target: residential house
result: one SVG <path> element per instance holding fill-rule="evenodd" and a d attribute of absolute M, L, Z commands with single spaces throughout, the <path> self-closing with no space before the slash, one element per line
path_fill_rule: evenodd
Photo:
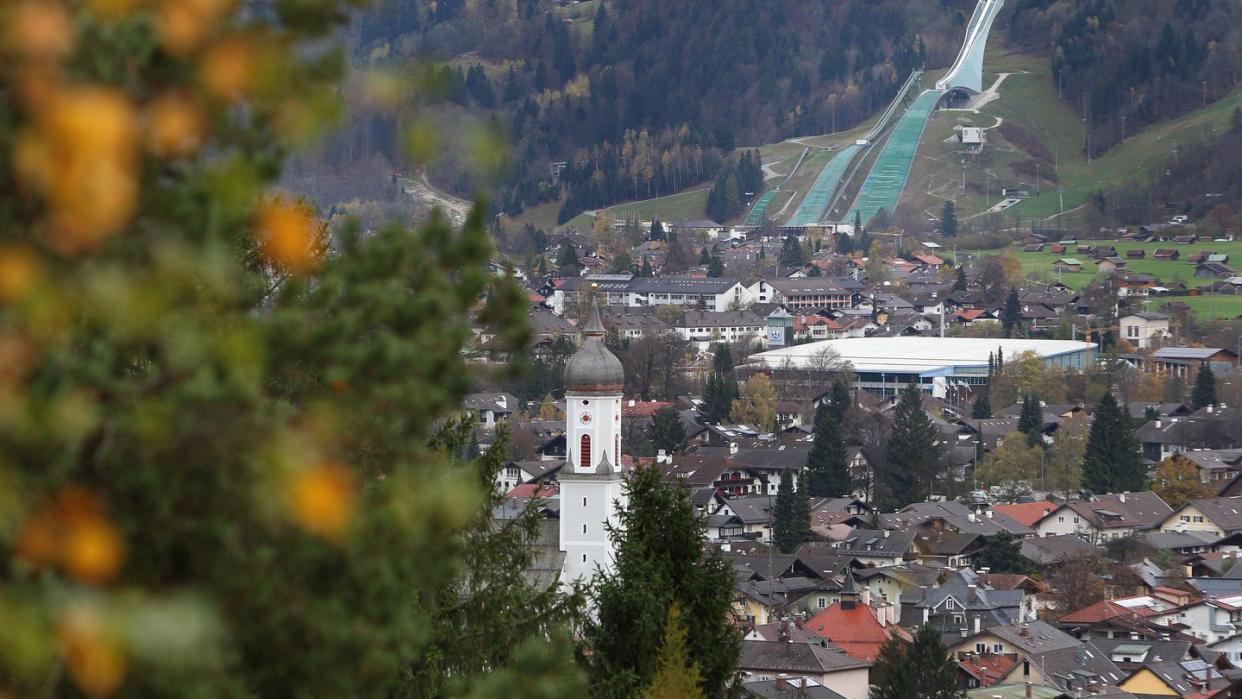
<path fill-rule="evenodd" d="M 805 627 L 856 660 L 871 663 L 878 657 L 882 645 L 891 637 L 896 636 L 905 640 L 911 640 L 909 633 L 895 623 L 895 609 L 884 613 L 871 605 L 869 588 L 858 586 L 852 572 L 847 571 L 845 582 L 841 590 L 839 600 L 814 616 L 806 622 Z"/>
<path fill-rule="evenodd" d="M 1021 589 L 997 590 L 982 581 L 978 573 L 968 568 L 951 573 L 937 588 L 926 590 L 921 599 L 907 599 L 902 605 L 902 625 L 910 627 L 931 624 L 950 642 L 962 633 L 977 633 L 986 628 L 1030 621 L 1035 618 L 1034 597 L 1028 603 L 1026 592 Z"/>
<path fill-rule="evenodd" d="M 463 400 L 463 408 L 475 416 L 479 426 L 489 429 L 493 429 L 501 422 L 507 421 L 515 411 L 521 409 L 521 402 L 514 396 L 507 393 L 477 393 L 467 394 Z"/>
<path fill-rule="evenodd" d="M 1232 694 L 1229 689 L 1232 684 L 1219 670 L 1200 658 L 1180 661 L 1149 661 L 1123 681 L 1118 684 L 1120 688 L 1142 697 L 1170 696 L 1185 699 L 1223 699 Z"/>
<path fill-rule="evenodd" d="M 1060 258 L 1053 262 L 1053 271 L 1062 272 L 1079 272 L 1082 268 L 1082 262 L 1076 258 Z"/>
<path fill-rule="evenodd" d="M 1024 539 L 1020 545 L 1020 554 L 1041 566 L 1053 566 L 1065 561 L 1081 556 L 1098 554 L 1097 547 L 1085 541 L 1076 534 L 1066 534 Z"/>
<path fill-rule="evenodd" d="M 1141 492 L 1102 495 L 1090 501 L 1081 500 L 1065 502 L 1038 521 L 1034 528 L 1040 536 L 1074 534 L 1092 543 L 1098 543 L 1157 528 L 1172 513 L 1172 509 L 1153 492 Z"/>
<path fill-rule="evenodd" d="M 853 528 L 846 532 L 843 538 L 830 544 L 833 552 L 851 556 L 865 564 L 880 567 L 900 564 L 917 555 L 914 540 L 917 535 L 916 531 L 900 531 Z"/>
<path fill-rule="evenodd" d="M 1107 656 L 1089 643 L 1084 643 L 1042 621 L 1033 621 L 1026 623 L 993 627 L 965 637 L 958 643 L 950 647 L 952 657 L 960 661 L 970 654 L 1013 655 L 1016 661 L 1007 675 L 1001 680 L 1001 684 L 1046 684 L 1076 696 L 1117 683 L 1125 677 L 1125 673 L 1109 660 Z"/>
<path fill-rule="evenodd" d="M 1125 315 L 1119 319 L 1120 329 L 1122 337 L 1139 349 L 1145 349 L 1162 344 L 1165 339 L 1171 337 L 1170 328 L 1170 316 L 1164 313 L 1150 312 L 1136 312 Z"/>
<path fill-rule="evenodd" d="M 1143 451 L 1144 456 L 1155 463 L 1178 453 L 1192 453 L 1197 450 L 1232 450 L 1242 448 L 1242 414 L 1236 407 L 1210 406 L 1189 416 L 1176 416 L 1151 420 L 1143 424 L 1135 433 Z M 1218 478 L 1227 479 L 1227 475 Z"/>
<path fill-rule="evenodd" d="M 993 505 L 992 509 L 997 512 L 1003 513 L 1023 525 L 1033 529 L 1039 520 L 1056 509 L 1057 505 L 1050 501 L 1043 500 L 1035 502 Z"/>
<path fill-rule="evenodd" d="M 1190 594 L 1169 588 L 1156 588 L 1160 594 L 1130 596 L 1104 600 L 1064 615 L 1058 621 L 1058 625 L 1067 632 L 1081 639 L 1106 638 L 1132 638 L 1136 631 L 1144 629 L 1157 635 L 1171 633 L 1179 622 L 1179 613 L 1191 600 Z"/>
<path fill-rule="evenodd" d="M 829 643 L 802 643 L 775 641 L 743 641 L 737 668 L 743 683 L 775 681 L 779 678 L 808 678 L 829 689 L 845 699 L 867 699 L 870 662 L 853 658 Z"/>
<path fill-rule="evenodd" d="M 914 503 L 895 513 L 879 515 L 883 528 L 896 529 L 918 528 L 924 532 L 935 530 L 948 530 L 954 532 L 976 534 L 987 537 L 1006 532 L 1020 538 L 1034 535 L 1032 529 L 1021 524 L 1003 513 L 990 509 L 978 513 L 957 501 Z"/>
<path fill-rule="evenodd" d="M 1211 534 L 1217 537 L 1225 537 L 1242 531 L 1242 496 L 1195 499 L 1168 515 L 1160 525 L 1161 531 L 1186 532 L 1197 531 Z"/>
<path fill-rule="evenodd" d="M 1161 249 L 1156 249 L 1153 253 L 1152 257 L 1156 260 L 1169 261 L 1177 261 L 1180 257 L 1180 251 L 1172 248 L 1165 248 Z"/>
<path fill-rule="evenodd" d="M 1125 270 L 1126 266 L 1126 260 L 1116 257 L 1105 257 L 1096 261 L 1098 274 L 1111 275 L 1117 272 Z"/>

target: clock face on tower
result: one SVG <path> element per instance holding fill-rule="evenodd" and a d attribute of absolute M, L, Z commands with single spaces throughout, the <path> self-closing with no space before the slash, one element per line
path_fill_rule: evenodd
<path fill-rule="evenodd" d="M 593 417 L 590 412 L 582 412 L 579 417 L 579 422 L 583 425 L 589 425 L 592 423 Z"/>

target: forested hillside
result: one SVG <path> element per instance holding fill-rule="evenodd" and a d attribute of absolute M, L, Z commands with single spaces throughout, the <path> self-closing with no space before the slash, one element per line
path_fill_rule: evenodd
<path fill-rule="evenodd" d="M 1121 140 L 1123 127 L 1131 135 L 1147 125 L 1189 112 L 1224 96 L 1242 76 L 1242 3 L 1224 0 L 1016 0 L 1008 31 L 1008 43 L 1041 52 L 1052 50 L 1048 77 L 1057 83 L 1061 97 L 1089 121 L 1092 153 L 1097 156 Z"/>
<path fill-rule="evenodd" d="M 413 72 L 425 59 L 440 61 L 435 80 L 441 88 L 431 113 L 456 128 L 472 123 L 501 131 L 507 139 L 509 168 L 493 191 L 504 211 L 515 213 L 528 205 L 565 198 L 562 220 L 580 211 L 628 199 L 662 195 L 717 177 L 735 145 L 755 145 L 790 137 L 850 128 L 885 103 L 911 70 L 925 63 L 949 63 L 974 0 L 798 0 L 775 2 L 748 0 L 597 0 L 563 5 L 542 0 L 412 0 L 385 0 L 358 19 L 349 40 L 360 72 L 389 68 Z M 322 155 L 324 168 L 340 172 L 378 152 L 396 167 L 408 163 L 400 147 L 401 112 L 370 111 L 360 103 L 352 103 L 348 127 Z M 449 157 L 431 166 L 434 182 L 461 195 L 470 192 L 472 183 L 461 159 Z M 554 180 L 553 165 L 568 163 Z"/>

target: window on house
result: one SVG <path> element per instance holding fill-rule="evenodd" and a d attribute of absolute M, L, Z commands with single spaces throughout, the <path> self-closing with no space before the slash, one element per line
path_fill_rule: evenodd
<path fill-rule="evenodd" d="M 964 619 L 963 615 L 956 615 L 956 613 L 953 617 L 953 624 L 964 624 Z"/>
<path fill-rule="evenodd" d="M 1058 519 L 1058 523 L 1064 523 L 1064 518 L 1063 516 L 1059 516 Z"/>
<path fill-rule="evenodd" d="M 587 499 L 585 496 L 582 500 L 582 505 L 584 508 L 587 507 Z"/>
<path fill-rule="evenodd" d="M 827 607 L 827 601 L 825 597 L 818 597 L 817 600 L 817 606 L 822 609 Z"/>
<path fill-rule="evenodd" d="M 582 534 L 584 534 L 584 535 L 588 533 L 588 525 L 583 523 L 582 528 Z"/>
<path fill-rule="evenodd" d="M 986 653 L 986 643 L 975 643 L 975 653 L 982 654 Z"/>
<path fill-rule="evenodd" d="M 946 601 L 946 609 L 952 610 L 956 608 L 956 604 L 954 599 L 948 598 Z"/>
<path fill-rule="evenodd" d="M 587 561 L 587 554 L 583 553 L 581 558 L 583 563 L 586 563 Z"/>
<path fill-rule="evenodd" d="M 992 647 L 992 652 L 995 654 L 1001 654 L 1004 649 L 1003 644 L 999 643 L 995 643 Z"/>
<path fill-rule="evenodd" d="M 582 435 L 580 442 L 580 466 L 585 468 L 591 466 L 591 441 L 589 435 Z"/>

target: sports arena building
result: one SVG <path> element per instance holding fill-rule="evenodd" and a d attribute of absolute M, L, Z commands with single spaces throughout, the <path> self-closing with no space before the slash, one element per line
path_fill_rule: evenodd
<path fill-rule="evenodd" d="M 835 353 L 841 362 L 848 362 L 855 375 L 855 387 L 874 393 L 891 396 L 911 381 L 919 383 L 925 391 L 937 397 L 948 398 L 951 390 L 987 384 L 989 356 L 1001 353 L 1007 360 L 1029 351 L 1035 353 L 1048 365 L 1068 370 L 1082 370 L 1093 364 L 1097 350 L 1095 343 L 1057 340 L 918 337 L 859 338 L 821 341 L 763 352 L 750 357 L 748 366 L 757 370 L 780 371 L 784 370 L 807 371 L 826 366 L 825 353 Z"/>

